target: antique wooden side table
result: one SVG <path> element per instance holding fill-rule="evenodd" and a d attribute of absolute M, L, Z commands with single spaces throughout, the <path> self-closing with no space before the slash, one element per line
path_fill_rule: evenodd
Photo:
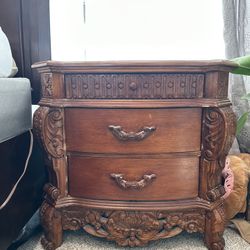
<path fill-rule="evenodd" d="M 32 65 L 41 73 L 42 99 L 34 117 L 34 125 L 35 131 L 45 150 L 46 162 L 51 182 L 45 185 L 45 199 L 41 209 L 41 220 L 44 230 L 43 245 L 45 249 L 54 249 L 62 245 L 62 230 L 76 230 L 82 228 L 90 234 L 116 241 L 121 246 L 142 246 L 153 240 L 175 236 L 182 231 L 203 233 L 206 246 L 210 249 L 224 249 L 223 233 L 225 221 L 223 199 L 224 190 L 221 175 L 225 160 L 235 135 L 235 117 L 230 106 L 230 102 L 227 97 L 228 85 L 228 74 L 236 65 L 228 61 L 135 61 L 105 62 L 59 62 L 47 61 Z"/>

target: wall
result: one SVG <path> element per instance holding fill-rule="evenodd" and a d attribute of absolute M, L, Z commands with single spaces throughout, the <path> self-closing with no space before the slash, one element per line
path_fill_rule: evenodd
<path fill-rule="evenodd" d="M 19 69 L 18 76 L 21 77 L 26 77 L 31 80 L 32 88 L 32 99 L 33 103 L 37 103 L 40 97 L 40 77 L 37 72 L 31 69 L 31 65 L 36 62 L 51 59 L 50 36 L 49 9 L 49 0 L 0 0 L 0 25 L 8 37 L 12 48 L 13 56 Z"/>

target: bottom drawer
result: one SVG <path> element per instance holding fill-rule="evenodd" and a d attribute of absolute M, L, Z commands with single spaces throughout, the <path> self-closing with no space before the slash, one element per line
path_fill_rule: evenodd
<path fill-rule="evenodd" d="M 199 164 L 199 157 L 185 157 L 156 159 L 152 158 L 148 159 L 130 158 L 92 157 L 78 156 L 69 156 L 69 194 L 72 196 L 91 199 L 122 200 L 173 200 L 193 198 L 198 196 Z"/>

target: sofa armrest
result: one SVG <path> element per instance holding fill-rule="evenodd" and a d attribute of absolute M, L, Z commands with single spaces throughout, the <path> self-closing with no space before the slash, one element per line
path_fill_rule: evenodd
<path fill-rule="evenodd" d="M 0 78 L 0 120 L 1 124 L 0 129 L 0 142 L 2 142 L 21 134 L 32 128 L 31 101 L 31 94 L 30 81 L 25 78 Z"/>

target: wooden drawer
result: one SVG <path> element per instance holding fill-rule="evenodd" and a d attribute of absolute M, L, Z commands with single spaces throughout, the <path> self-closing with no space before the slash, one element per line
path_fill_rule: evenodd
<path fill-rule="evenodd" d="M 101 153 L 164 153 L 175 152 L 200 151 L 201 124 L 201 108 L 183 108 L 161 109 L 99 109 L 69 108 L 65 110 L 66 135 L 67 151 Z"/>
<path fill-rule="evenodd" d="M 187 98 L 199 98 L 203 97 L 204 81 L 204 74 L 199 74 L 191 73 L 193 74 L 165 73 L 156 73 L 152 74 L 148 73 L 138 74 L 87 74 L 69 74 L 65 75 L 66 98 L 75 99 L 150 99 L 164 99 Z"/>
<path fill-rule="evenodd" d="M 69 158 L 69 194 L 72 196 L 93 199 L 120 200 L 177 200 L 197 197 L 198 193 L 199 165 L 199 157 L 193 157 L 172 158 L 158 159 L 149 158 L 147 159 L 131 158 L 115 158 L 73 156 Z M 116 176 L 121 173 L 124 176 Z"/>

